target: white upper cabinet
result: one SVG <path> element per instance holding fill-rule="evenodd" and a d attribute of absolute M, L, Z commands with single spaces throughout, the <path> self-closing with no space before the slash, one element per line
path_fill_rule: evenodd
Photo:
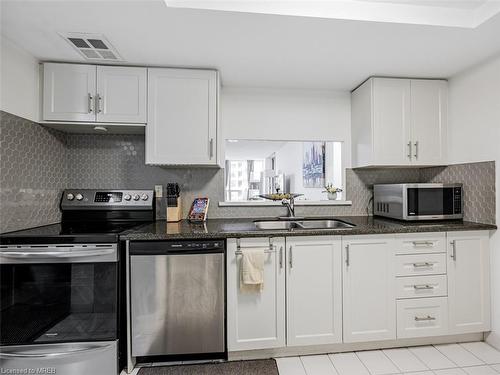
<path fill-rule="evenodd" d="M 97 82 L 96 113 L 98 122 L 137 123 L 146 123 L 147 69 L 138 67 L 97 66 Z"/>
<path fill-rule="evenodd" d="M 489 232 L 448 232 L 448 289 L 450 334 L 457 334 L 490 331 L 490 273 L 489 250 Z"/>
<path fill-rule="evenodd" d="M 446 160 L 445 146 L 447 117 L 447 82 L 439 80 L 417 80 L 393 78 L 370 78 L 352 93 L 352 155 L 353 167 L 382 166 L 433 165 L 445 164 Z"/>
<path fill-rule="evenodd" d="M 270 243 L 268 238 L 243 238 L 240 243 L 241 249 L 237 249 L 237 239 L 228 239 L 227 246 L 227 312 L 228 350 L 233 351 L 285 347 L 285 238 L 272 238 L 272 249 L 268 248 Z M 253 248 L 260 247 L 266 251 L 264 266 L 264 285 L 262 290 L 242 290 L 240 285 L 241 279 L 241 256 L 238 251 L 244 251 L 248 247 Z"/>
<path fill-rule="evenodd" d="M 206 70 L 153 68 L 148 70 L 148 123 L 146 129 L 146 164 L 169 165 L 217 165 L 217 135 L 218 75 L 216 71 Z"/>
<path fill-rule="evenodd" d="M 43 121 L 89 122 L 110 123 L 128 123 L 142 124 L 146 123 L 146 68 L 107 66 L 49 63 L 44 63 Z"/>
<path fill-rule="evenodd" d="M 52 121 L 81 121 L 86 122 L 95 121 L 96 72 L 96 66 L 92 65 L 63 64 L 49 63 L 45 63 L 43 73 L 43 120 Z"/>
<path fill-rule="evenodd" d="M 313 237 L 288 237 L 286 241 L 287 249 L 287 274 L 286 278 L 287 302 L 287 346 L 330 344 L 342 342 L 342 277 L 341 254 L 341 237 L 321 236 Z"/>
<path fill-rule="evenodd" d="M 346 343 L 369 341 L 391 340 L 396 338 L 396 311 L 394 257 L 395 258 L 394 241 L 392 237 L 381 235 L 375 236 L 344 237 L 342 243 L 344 249 L 343 260 L 343 336 Z"/>
<path fill-rule="evenodd" d="M 412 148 L 412 163 L 420 165 L 428 165 L 443 164 L 446 159 L 447 103 L 447 82 L 436 80 L 411 80 L 411 139 L 413 143 Z"/>

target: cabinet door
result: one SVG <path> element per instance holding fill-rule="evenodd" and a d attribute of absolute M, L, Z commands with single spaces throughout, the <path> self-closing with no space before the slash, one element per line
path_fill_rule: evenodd
<path fill-rule="evenodd" d="M 450 334 L 455 334 L 490 331 L 490 290 L 489 241 L 489 232 L 454 232 L 448 234 L 448 285 Z"/>
<path fill-rule="evenodd" d="M 96 66 L 90 65 L 44 63 L 44 70 L 43 95 L 43 119 L 49 121 L 72 121 L 95 122 L 95 112 L 96 74 Z"/>
<path fill-rule="evenodd" d="M 129 67 L 97 66 L 97 91 L 96 104 L 97 122 L 145 123 L 146 123 L 146 84 L 147 68 Z"/>
<path fill-rule="evenodd" d="M 412 143 L 413 163 L 419 165 L 432 165 L 441 164 L 446 162 L 446 136 L 447 114 L 447 85 L 446 81 L 432 80 L 411 80 L 411 109 L 412 117 L 411 134 Z"/>
<path fill-rule="evenodd" d="M 374 78 L 373 83 L 373 145 L 374 165 L 406 165 L 411 163 L 410 145 L 410 81 L 403 79 L 390 79 Z"/>
<path fill-rule="evenodd" d="M 394 261 L 395 263 L 394 239 L 379 234 L 378 236 L 344 237 L 343 242 L 343 262 L 344 266 L 343 289 L 343 322 L 344 342 L 357 342 L 396 339 L 396 309 Z"/>
<path fill-rule="evenodd" d="M 235 239 L 228 239 L 227 246 L 227 316 L 228 350 L 233 351 L 285 347 L 285 277 L 284 260 L 285 242 L 284 238 L 273 238 L 273 247 L 272 252 L 266 254 L 266 258 L 264 266 L 264 286 L 262 291 L 249 292 L 240 290 L 240 270 L 241 255 L 237 254 L 237 243 Z M 269 250 L 269 238 L 246 238 L 241 240 L 241 247 L 261 247 L 267 251 Z"/>
<path fill-rule="evenodd" d="M 287 300 L 287 346 L 293 346 L 338 343 L 342 342 L 342 311 L 341 306 L 342 296 L 341 237 L 321 236 L 314 237 L 290 237 L 286 239 L 287 251 L 287 278 L 286 282 Z"/>
<path fill-rule="evenodd" d="M 217 95 L 218 91 L 217 72 L 213 71 L 186 69 L 153 69 L 148 69 L 148 123 L 146 129 L 146 164 L 179 164 L 216 165 L 217 119 Z"/>

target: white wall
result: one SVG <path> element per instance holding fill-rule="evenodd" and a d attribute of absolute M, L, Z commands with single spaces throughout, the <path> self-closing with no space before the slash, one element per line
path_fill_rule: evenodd
<path fill-rule="evenodd" d="M 299 196 L 298 200 L 306 199 L 316 201 L 327 200 L 327 196 L 324 185 L 318 188 L 305 187 L 303 181 L 303 162 L 304 154 L 303 143 L 299 142 L 289 142 L 279 149 L 276 153 L 276 165 L 279 173 L 284 173 L 290 184 L 290 192 L 301 193 L 305 195 L 300 197 Z M 342 187 L 342 166 L 334 164 L 335 158 L 335 146 L 337 143 L 331 142 L 326 143 L 325 157 L 326 167 L 325 180 L 325 184 L 332 183 L 337 187 Z"/>
<path fill-rule="evenodd" d="M 471 69 L 452 77 L 449 83 L 449 110 L 450 114 L 449 123 L 448 142 L 449 156 L 451 163 L 496 160 L 496 223 L 500 225 L 500 56 L 497 57 Z M 493 333 L 488 337 L 488 341 L 500 349 L 500 234 L 498 230 L 492 237 L 491 244 L 491 272 Z"/>
<path fill-rule="evenodd" d="M 221 92 L 221 118 L 223 139 L 251 139 L 340 141 L 344 141 L 344 165 L 349 168 L 351 164 L 350 153 L 350 92 L 291 90 L 259 89 L 228 88 L 224 87 Z"/>
<path fill-rule="evenodd" d="M 1 41 L 0 72 L 0 109 L 15 115 L 37 122 L 39 121 L 39 67 L 38 62 L 35 58 L 2 36 Z"/>

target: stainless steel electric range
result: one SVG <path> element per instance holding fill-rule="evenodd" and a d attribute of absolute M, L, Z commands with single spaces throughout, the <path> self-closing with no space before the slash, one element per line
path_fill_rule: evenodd
<path fill-rule="evenodd" d="M 98 374 L 115 374 L 119 373 L 118 356 L 120 286 L 120 260 L 119 232 L 154 220 L 154 201 L 153 190 L 100 190 L 78 189 L 64 191 L 61 201 L 62 223 L 2 234 L 0 238 L 0 267 L 1 289 L 0 314 L 0 369 L 14 373 Z"/>

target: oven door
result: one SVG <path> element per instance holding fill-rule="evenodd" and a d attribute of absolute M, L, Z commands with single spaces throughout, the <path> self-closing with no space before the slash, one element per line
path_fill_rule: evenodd
<path fill-rule="evenodd" d="M 457 186 L 451 186 L 423 187 L 413 186 L 409 185 L 405 190 L 406 196 L 404 200 L 407 203 L 404 209 L 404 219 L 409 220 L 450 219 L 459 219 L 463 218 L 462 209 L 462 199 L 461 188 L 459 188 L 460 194 L 456 193 Z"/>
<path fill-rule="evenodd" d="M 20 246 L 16 245 L 0 247 L 0 280 L 1 284 L 0 319 L 0 337 L 1 351 L 6 350 L 5 346 L 31 345 L 54 343 L 74 343 L 104 341 L 113 341 L 117 339 L 118 269 L 116 244 L 86 245 L 40 245 Z"/>

